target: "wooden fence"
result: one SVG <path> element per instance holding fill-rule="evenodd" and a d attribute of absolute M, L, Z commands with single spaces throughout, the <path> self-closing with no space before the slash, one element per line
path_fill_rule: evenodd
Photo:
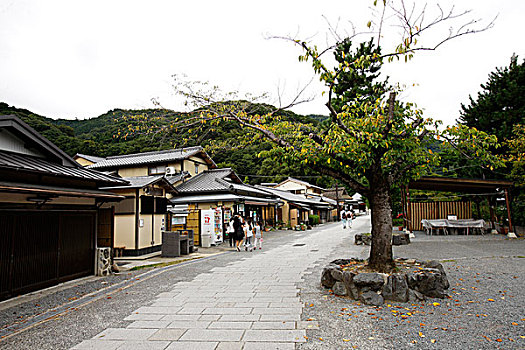
<path fill-rule="evenodd" d="M 422 231 L 423 229 L 421 224 L 421 220 L 426 219 L 447 219 L 448 215 L 453 215 L 457 216 L 457 219 L 468 219 L 472 218 L 472 206 L 470 201 L 468 202 L 420 202 L 410 202 L 408 210 L 409 225 L 408 228 L 412 231 Z"/>

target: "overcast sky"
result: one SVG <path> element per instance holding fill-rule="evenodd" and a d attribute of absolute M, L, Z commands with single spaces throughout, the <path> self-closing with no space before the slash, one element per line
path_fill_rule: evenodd
<path fill-rule="evenodd" d="M 164 107 L 182 110 L 180 98 L 172 93 L 172 74 L 185 74 L 189 79 L 210 81 L 225 90 L 237 90 L 254 93 L 268 92 L 274 97 L 268 101 L 276 103 L 277 89 L 286 91 L 285 98 L 291 96 L 312 78 L 312 70 L 308 64 L 298 62 L 299 49 L 287 42 L 266 37 L 294 35 L 304 38 L 309 37 L 323 45 L 328 22 L 339 27 L 340 33 L 351 32 L 350 20 L 360 30 L 372 18 L 370 7 L 372 0 L 321 1 L 271 0 L 262 1 L 212 0 L 175 1 L 169 0 L 136 1 L 132 0 L 79 1 L 65 0 L 0 0 L 0 101 L 52 118 L 92 118 L 115 108 L 152 108 L 151 98 L 158 98 Z M 486 24 L 499 13 L 493 29 L 482 33 L 462 37 L 444 45 L 436 52 L 424 52 L 417 55 L 411 63 L 392 64 L 386 68 L 392 82 L 399 82 L 407 86 L 401 98 L 414 102 L 425 111 L 427 116 L 452 124 L 459 115 L 460 103 L 468 103 L 469 94 L 475 96 L 491 71 L 498 67 L 507 66 L 513 53 L 525 58 L 525 0 L 442 0 L 441 5 L 455 3 L 457 9 L 473 9 L 471 18 L 482 18 Z M 312 83 L 307 93 L 317 96 L 314 101 L 292 108 L 299 113 L 327 114 L 320 83 Z M 396 34 L 397 28 L 388 26 L 383 32 Z"/>

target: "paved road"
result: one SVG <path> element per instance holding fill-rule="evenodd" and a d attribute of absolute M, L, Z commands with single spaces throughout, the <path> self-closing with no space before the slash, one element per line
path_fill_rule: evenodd
<path fill-rule="evenodd" d="M 182 266 L 169 268 L 162 273 L 135 282 L 129 287 L 114 292 L 85 305 L 0 341 L 0 348 L 49 349 L 65 348 L 84 349 L 251 349 L 293 349 L 295 344 L 306 341 L 306 329 L 317 327 L 316 322 L 301 322 L 302 307 L 297 286 L 306 270 L 314 264 L 324 263 L 327 255 L 348 237 L 348 231 L 342 232 L 339 224 L 321 225 L 315 230 L 301 232 L 285 231 L 266 235 L 264 249 L 253 252 L 232 252 Z M 367 225 L 367 219 L 363 218 L 361 225 Z"/>

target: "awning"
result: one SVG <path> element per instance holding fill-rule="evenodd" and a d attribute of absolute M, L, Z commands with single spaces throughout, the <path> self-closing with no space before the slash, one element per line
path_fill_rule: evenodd
<path fill-rule="evenodd" d="M 0 182 L 0 192 L 22 193 L 35 194 L 50 195 L 70 197 L 79 197 L 96 198 L 110 200 L 116 200 L 116 201 L 125 199 L 126 197 L 109 192 L 93 189 L 87 189 L 69 188 L 53 186 L 8 182 Z"/>
<path fill-rule="evenodd" d="M 178 197 L 170 199 L 171 204 L 199 203 L 204 203 L 227 202 L 240 202 L 251 205 L 255 205 L 282 204 L 282 202 L 277 199 L 265 198 L 254 197 L 239 195 L 229 193 L 217 194 L 201 195 Z"/>

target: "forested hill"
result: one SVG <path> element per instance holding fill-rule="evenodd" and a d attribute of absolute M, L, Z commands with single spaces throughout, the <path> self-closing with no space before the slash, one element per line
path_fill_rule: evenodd
<path fill-rule="evenodd" d="M 80 120 L 53 119 L 38 115 L 30 111 L 10 106 L 5 103 L 0 102 L 0 115 L 13 114 L 20 118 L 71 156 L 79 153 L 104 157 L 115 155 L 143 152 L 198 145 L 202 145 L 220 167 L 231 167 L 249 183 L 271 182 L 280 181 L 290 176 L 316 175 L 307 169 L 303 169 L 295 165 L 288 165 L 272 159 L 261 159 L 256 156 L 260 151 L 272 147 L 269 143 L 262 139 L 248 146 L 234 147 L 242 144 L 241 140 L 246 134 L 233 125 L 227 123 L 196 137 L 188 137 L 184 134 L 162 132 L 158 133 L 154 132 L 155 128 L 147 130 L 136 131 L 146 120 L 149 127 L 153 125 L 160 126 L 167 124 L 166 118 L 160 118 L 168 113 L 176 115 L 181 115 L 175 112 L 157 109 L 139 110 L 127 110 L 115 109 L 95 118 Z M 323 120 L 322 116 L 306 116 L 298 115 L 292 112 L 286 112 L 286 117 L 317 123 Z M 330 186 L 326 179 L 313 177 L 306 180 L 320 186 Z M 260 105 L 261 109 L 273 108 L 272 106 Z M 130 133 L 125 130 L 136 130 Z"/>

